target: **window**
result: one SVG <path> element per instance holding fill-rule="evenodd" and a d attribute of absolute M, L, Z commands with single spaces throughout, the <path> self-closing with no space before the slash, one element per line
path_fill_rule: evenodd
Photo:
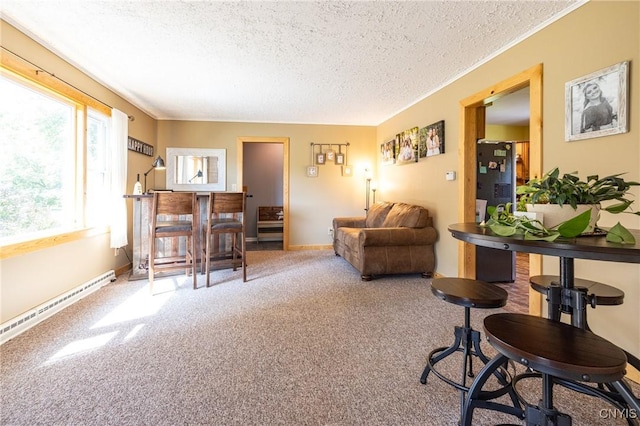
<path fill-rule="evenodd" d="M 4 72 L 0 76 L 0 139 L 3 166 L 0 170 L 0 245 L 35 239 L 80 229 L 90 226 L 105 225 L 104 209 L 105 191 L 108 187 L 107 146 L 110 117 L 91 109 L 85 117 L 86 106 L 78 101 L 58 94 L 45 87 Z M 84 134 L 85 122 L 87 130 L 86 139 Z"/>

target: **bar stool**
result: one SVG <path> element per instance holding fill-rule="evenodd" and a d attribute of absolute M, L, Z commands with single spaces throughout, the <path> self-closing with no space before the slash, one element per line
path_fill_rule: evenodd
<path fill-rule="evenodd" d="M 583 279 L 574 279 L 574 288 L 580 290 L 585 298 L 584 303 L 577 303 L 573 300 L 571 300 L 574 296 L 563 295 L 560 283 L 560 276 L 548 275 L 530 276 L 530 283 L 532 288 L 545 296 L 548 303 L 550 318 L 559 321 L 561 313 L 573 313 L 571 308 L 580 309 L 584 306 L 584 322 L 587 329 L 586 316 L 586 304 L 594 308 L 598 305 L 619 305 L 623 303 L 624 297 L 624 292 L 617 288 L 597 282 Z"/>
<path fill-rule="evenodd" d="M 522 314 L 503 313 L 490 315 L 484 319 L 484 331 L 490 344 L 498 351 L 498 355 L 491 360 L 479 374 L 469 390 L 464 409 L 461 425 L 471 426 L 474 408 L 481 408 L 501 411 L 526 419 L 526 425 L 571 425 L 571 417 L 558 411 L 553 404 L 553 389 L 554 383 L 562 384 L 569 388 L 602 398 L 622 410 L 627 405 L 637 410 L 638 402 L 623 379 L 627 362 L 625 354 L 620 348 L 591 332 L 561 322 L 534 316 Z M 493 372 L 508 360 L 513 360 L 534 371 L 537 376 L 542 376 L 542 396 L 537 406 L 528 404 L 522 412 L 506 405 L 491 401 L 482 395 L 482 387 Z M 613 393 L 587 385 L 585 383 L 606 383 L 619 393 Z M 528 372 L 513 379 L 511 386 L 515 389 L 518 380 L 528 377 Z"/>
<path fill-rule="evenodd" d="M 546 296 L 546 300 L 548 304 L 549 318 L 559 321 L 562 313 L 576 315 L 580 315 L 582 321 L 586 329 L 590 330 L 587 320 L 587 311 L 586 306 L 588 305 L 595 309 L 597 305 L 606 306 L 613 306 L 623 304 L 625 293 L 618 288 L 597 282 L 583 279 L 574 279 L 574 291 L 568 295 L 563 293 L 560 283 L 560 276 L 550 275 L 539 275 L 530 278 L 531 287 L 538 292 Z M 626 351 L 627 362 L 640 372 L 640 359 Z M 579 297 L 584 300 L 576 300 Z"/>
<path fill-rule="evenodd" d="M 204 270 L 206 277 L 206 286 L 210 287 L 210 273 L 212 264 L 222 267 L 232 267 L 234 271 L 240 266 L 243 272 L 243 281 L 247 282 L 246 269 L 246 192 L 213 192 L 209 194 L 207 220 L 202 232 L 204 243 L 202 251 Z M 225 250 L 220 249 L 220 238 L 227 235 L 231 236 L 229 249 L 226 238 L 222 243 Z"/>
<path fill-rule="evenodd" d="M 196 194 L 192 192 L 155 192 L 153 197 L 149 244 L 150 243 L 148 275 L 151 295 L 153 292 L 153 288 L 155 273 L 184 269 L 187 275 L 192 274 L 193 288 L 197 289 L 195 243 L 197 235 L 194 220 L 196 209 Z M 178 237 L 185 237 L 186 244 L 182 247 Z M 163 239 L 164 243 L 159 248 L 158 239 Z"/>
<path fill-rule="evenodd" d="M 427 363 L 420 380 L 421 384 L 426 384 L 429 373 L 433 372 L 437 377 L 461 392 L 461 410 L 468 390 L 467 383 L 467 377 L 474 378 L 473 365 L 473 357 L 479 358 L 485 365 L 489 360 L 482 351 L 480 345 L 480 332 L 473 330 L 470 324 L 470 308 L 491 309 L 502 307 L 506 304 L 508 293 L 500 287 L 482 281 L 464 278 L 439 278 L 433 280 L 431 286 L 432 293 L 437 297 L 447 302 L 464 307 L 464 327 L 456 326 L 454 333 L 455 339 L 452 345 L 448 347 L 440 347 L 435 349 L 428 354 Z M 462 374 L 460 382 L 455 381 L 438 371 L 434 365 L 456 352 L 462 352 L 463 356 Z M 506 375 L 498 371 L 496 376 L 502 385 L 507 385 Z M 517 405 L 516 394 L 511 394 L 512 400 Z"/>

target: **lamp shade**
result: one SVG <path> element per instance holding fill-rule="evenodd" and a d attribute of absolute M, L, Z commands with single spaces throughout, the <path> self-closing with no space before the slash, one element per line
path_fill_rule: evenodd
<path fill-rule="evenodd" d="M 156 170 L 163 170 L 166 168 L 164 160 L 159 155 L 154 161 L 151 168 L 148 171 L 144 173 L 144 193 L 147 194 L 147 187 L 146 180 L 147 176 L 151 171 Z"/>
<path fill-rule="evenodd" d="M 154 169 L 165 169 L 165 163 L 161 156 L 158 156 L 154 161 L 152 165 Z"/>

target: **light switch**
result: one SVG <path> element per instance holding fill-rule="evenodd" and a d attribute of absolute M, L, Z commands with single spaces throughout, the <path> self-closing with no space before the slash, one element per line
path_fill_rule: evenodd
<path fill-rule="evenodd" d="M 445 175 L 445 179 L 448 181 L 454 181 L 456 178 L 456 172 L 454 171 L 447 171 Z"/>

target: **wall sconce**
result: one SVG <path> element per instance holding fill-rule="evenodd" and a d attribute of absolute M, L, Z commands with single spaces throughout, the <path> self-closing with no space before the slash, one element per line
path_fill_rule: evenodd
<path fill-rule="evenodd" d="M 154 161 L 151 168 L 146 172 L 144 174 L 144 193 L 147 194 L 147 175 L 153 170 L 162 170 L 166 169 L 164 161 L 161 157 L 162 156 L 158 156 Z"/>

